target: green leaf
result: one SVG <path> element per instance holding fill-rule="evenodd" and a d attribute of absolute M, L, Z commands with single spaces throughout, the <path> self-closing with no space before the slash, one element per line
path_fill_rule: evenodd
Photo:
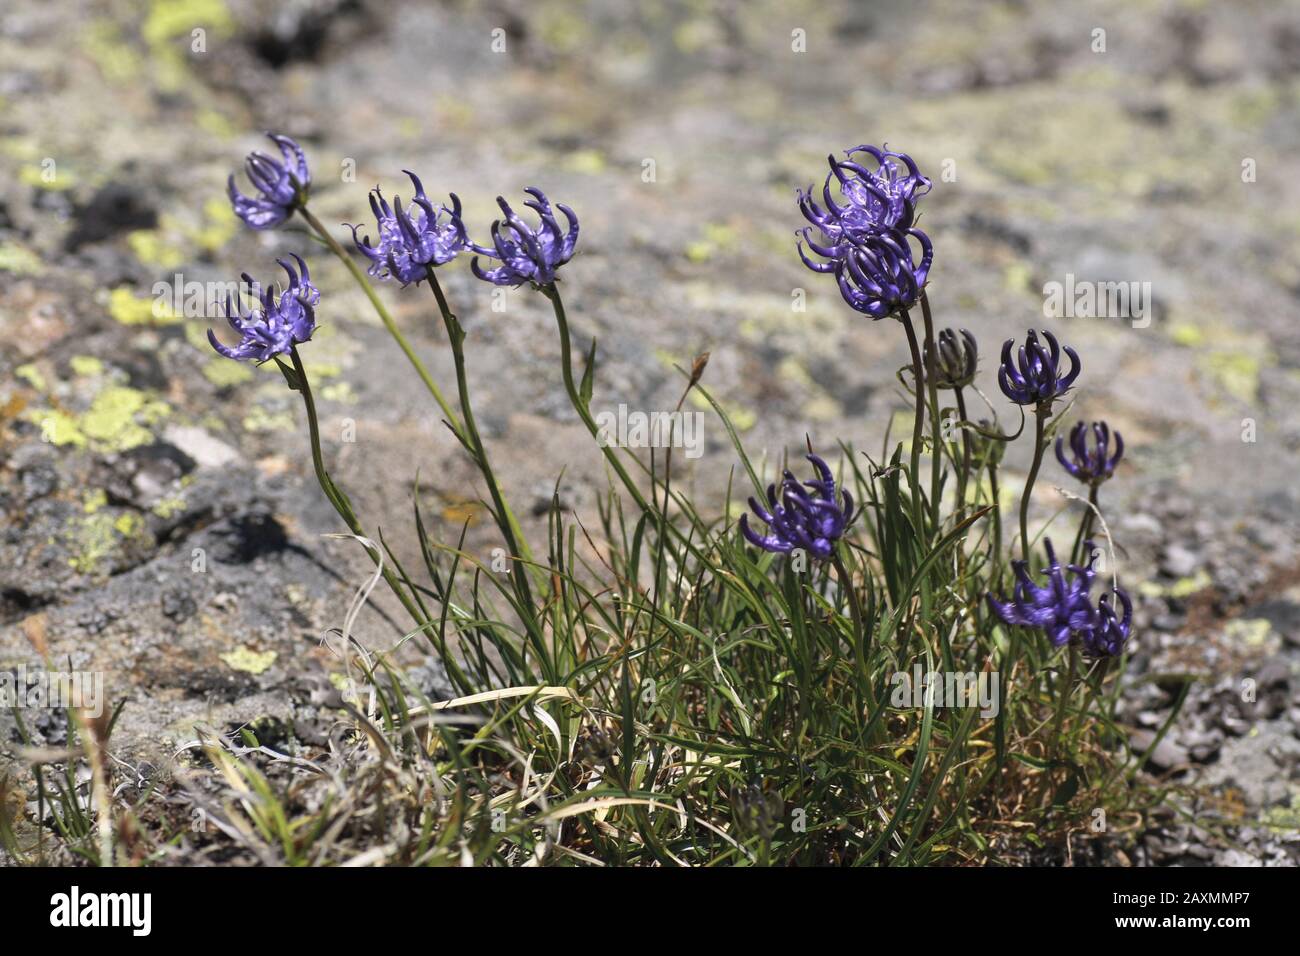
<path fill-rule="evenodd" d="M 593 338 L 580 385 L 579 393 L 584 406 L 589 406 L 594 391 L 594 374 L 596 366 L 596 340 Z"/>
<path fill-rule="evenodd" d="M 274 360 L 282 373 L 290 389 L 294 391 L 302 391 L 302 381 L 296 370 L 291 366 L 287 364 L 277 355 Z"/>

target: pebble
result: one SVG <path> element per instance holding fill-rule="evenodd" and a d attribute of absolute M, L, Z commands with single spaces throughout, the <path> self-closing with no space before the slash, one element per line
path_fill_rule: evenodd
<path fill-rule="evenodd" d="M 1201 556 L 1195 552 L 1179 544 L 1169 544 L 1164 550 L 1160 564 L 1160 570 L 1166 575 L 1176 578 L 1182 578 L 1191 577 L 1201 564 Z"/>

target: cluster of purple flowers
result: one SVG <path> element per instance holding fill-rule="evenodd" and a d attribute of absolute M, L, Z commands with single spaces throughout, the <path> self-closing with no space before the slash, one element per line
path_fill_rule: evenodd
<path fill-rule="evenodd" d="M 810 189 L 798 191 L 798 206 L 809 225 L 800 230 L 799 255 L 812 271 L 834 275 L 844 300 L 855 310 L 876 319 L 905 313 L 921 297 L 935 252 L 929 238 L 915 226 L 916 204 L 933 185 L 907 154 L 864 144 L 846 151 L 846 159 L 830 157 L 820 205 Z M 548 198 L 537 187 L 525 189 L 539 225 L 528 226 L 504 198 L 497 198 L 504 217 L 491 224 L 489 245 L 473 242 L 464 223 L 460 198 L 449 193 L 450 205 L 432 203 L 416 173 L 405 170 L 415 190 L 411 202 L 388 201 L 377 186 L 369 197 L 377 228 L 375 241 L 351 225 L 355 247 L 370 261 L 370 275 L 415 284 L 468 249 L 475 254 L 470 267 L 477 277 L 494 285 L 552 287 L 560 269 L 574 254 L 579 232 L 578 216 L 567 205 L 555 204 L 567 223 L 562 227 Z M 1119 654 L 1131 630 L 1132 605 L 1118 586 L 1093 603 L 1089 593 L 1096 574 L 1091 565 L 1062 567 L 1047 541 L 1046 584 L 1035 584 L 1024 561 L 1015 562 L 1016 583 L 1009 601 L 987 595 L 990 606 L 1005 623 L 1043 630 L 1057 646 L 1077 641 L 1092 657 Z M 743 516 L 739 528 L 745 539 L 765 551 L 789 554 L 799 549 L 816 560 L 829 559 L 854 518 L 854 502 L 848 490 L 838 490 L 829 466 L 815 454 L 807 455 L 817 477 L 801 482 L 787 469 L 779 486 L 769 485 L 765 505 L 752 497 L 748 503 L 767 531 L 756 531 Z M 226 302 L 226 318 L 241 340 L 230 348 L 208 333 L 214 349 L 228 358 L 264 362 L 311 338 L 320 296 L 302 259 L 294 255 L 297 268 L 281 259 L 288 285 L 257 292 L 248 308 L 239 297 Z M 244 196 L 230 177 L 229 194 L 236 214 L 253 229 L 271 229 L 305 207 L 311 179 L 303 150 L 287 136 L 268 134 L 280 151 L 280 161 L 254 151 L 244 166 L 257 195 Z M 1001 390 L 1013 403 L 1035 406 L 1041 414 L 1070 389 L 1080 370 L 1079 355 L 1048 332 L 1031 330 L 1013 357 L 1013 339 L 1004 343 L 998 375 Z M 1102 421 L 1090 428 L 1079 422 L 1070 433 L 1068 458 L 1064 436 L 1056 444 L 1057 458 L 1070 474 L 1094 488 L 1111 476 L 1123 453 L 1123 441 Z M 926 367 L 933 370 L 936 387 L 959 390 L 973 382 L 979 353 L 972 333 L 945 329 L 927 346 Z M 1070 360 L 1069 372 L 1062 370 L 1062 355 Z M 479 256 L 496 264 L 486 269 Z"/>
<path fill-rule="evenodd" d="M 933 367 L 937 388 L 949 390 L 966 387 L 973 382 L 977 370 L 978 354 L 977 342 L 972 333 L 965 329 L 960 329 L 960 337 L 954 329 L 941 329 L 937 336 L 937 342 L 932 355 L 927 341 L 925 368 Z"/>
<path fill-rule="evenodd" d="M 404 286 L 427 278 L 428 269 L 446 264 L 467 249 L 477 254 L 470 266 L 478 278 L 497 285 L 548 287 L 558 281 L 558 269 L 573 257 L 580 227 L 575 212 L 564 204 L 555 204 L 567 221 L 567 229 L 561 229 L 549 200 L 539 188 L 528 187 L 525 205 L 536 213 L 541 225 L 529 228 L 502 196 L 497 199 L 505 219 L 492 222 L 490 246 L 472 242 L 463 221 L 461 201 L 449 193 L 450 206 L 431 202 L 417 174 L 404 169 L 416 192 L 405 206 L 398 196 L 390 204 L 377 186 L 369 195 L 376 222 L 376 239 L 358 234 L 359 226 L 350 225 L 355 246 L 370 261 L 369 274 L 378 278 L 393 278 Z M 234 347 L 223 346 L 209 331 L 210 342 L 225 357 L 263 362 L 309 339 L 315 327 L 314 312 L 320 293 L 308 282 L 306 265 L 296 257 L 302 272 L 301 282 L 287 265 L 291 280 L 283 295 L 268 290 L 251 310 L 227 302 L 227 320 L 242 338 Z M 302 148 L 288 136 L 267 133 L 281 151 L 281 162 L 255 150 L 245 161 L 246 174 L 258 193 L 252 197 L 241 194 L 230 176 L 229 193 L 234 211 L 251 229 L 271 229 L 305 206 L 311 177 Z M 492 268 L 481 268 L 478 255 L 500 263 Z"/>
<path fill-rule="evenodd" d="M 319 290 L 311 283 L 307 264 L 294 254 L 298 269 L 284 260 L 276 260 L 288 274 L 288 285 L 282 290 L 277 287 L 261 287 L 245 272 L 241 277 L 252 292 L 254 302 L 246 308 L 241 294 L 226 299 L 225 314 L 228 323 L 242 338 L 235 347 L 228 347 L 219 342 L 210 329 L 207 336 L 214 349 L 226 358 L 265 362 L 278 355 L 287 353 L 295 345 L 309 340 L 316 327 L 314 309 L 320 298 Z"/>
<path fill-rule="evenodd" d="M 1105 421 L 1092 422 L 1091 431 L 1094 440 L 1090 447 L 1088 440 L 1089 428 L 1084 422 L 1076 423 L 1069 435 L 1069 447 L 1073 455 L 1067 459 L 1065 452 L 1066 436 L 1058 437 L 1055 448 L 1057 458 L 1065 470 L 1081 482 L 1095 487 L 1111 477 L 1123 455 L 1124 445 L 1121 433 L 1114 431 L 1114 452 L 1110 452 L 1112 432 Z"/>
<path fill-rule="evenodd" d="M 1070 360 L 1070 371 L 1063 374 L 1061 366 L 1062 348 L 1053 334 L 1046 330 L 1041 330 L 1046 347 L 1038 340 L 1038 333 L 1031 329 L 1027 333 L 1025 344 L 1018 349 L 1017 361 L 1013 361 L 1012 352 L 1014 340 L 1008 339 L 1003 346 L 998 378 L 1002 391 L 1011 401 L 1021 405 L 1048 405 L 1067 392 L 1079 374 L 1081 366 L 1079 357 L 1073 348 L 1066 346 L 1063 351 Z"/>
<path fill-rule="evenodd" d="M 1017 580 L 1010 600 L 1000 601 L 991 594 L 986 597 L 991 608 L 1004 623 L 1043 630 L 1055 646 L 1062 646 L 1075 641 L 1088 657 L 1116 656 L 1121 652 L 1131 632 L 1132 604 L 1127 594 L 1117 586 L 1093 603 L 1089 592 L 1097 574 L 1090 559 L 1087 565 L 1070 564 L 1064 569 L 1057 558 L 1051 543 L 1048 539 L 1045 544 L 1049 564 L 1043 572 L 1048 580 L 1042 585 L 1035 584 L 1028 573 L 1026 561 L 1013 561 Z M 1084 554 L 1093 555 L 1093 542 L 1087 541 L 1084 547 Z M 1111 603 L 1112 594 L 1123 611 L 1121 617 L 1116 605 Z"/>
<path fill-rule="evenodd" d="M 258 194 L 254 197 L 244 196 L 236 187 L 233 173 L 228 180 L 228 191 L 235 213 L 250 227 L 257 230 L 270 229 L 285 221 L 297 208 L 305 203 L 311 180 L 310 173 L 303 150 L 295 141 L 286 136 L 268 132 L 268 136 L 281 151 L 282 160 L 278 161 L 259 151 L 252 152 L 245 160 L 246 175 Z"/>
<path fill-rule="evenodd" d="M 546 286 L 556 281 L 558 268 L 570 260 L 575 250 L 579 229 L 577 216 L 567 205 L 556 204 L 567 220 L 567 230 L 561 230 L 548 199 L 538 188 L 530 187 L 523 190 L 533 198 L 523 204 L 537 213 L 541 227 L 533 229 L 523 222 L 502 196 L 496 199 L 506 219 L 493 222 L 490 232 L 493 246 L 487 247 L 471 243 L 474 252 L 502 263 L 497 267 L 485 270 L 480 267 L 476 257 L 471 263 L 471 269 L 477 277 L 492 284 L 515 286 L 530 283 L 538 287 Z"/>
<path fill-rule="evenodd" d="M 831 470 L 823 459 L 811 453 L 806 456 L 817 472 L 817 479 L 801 483 L 789 470 L 785 470 L 779 492 L 775 484 L 768 486 L 766 507 L 750 496 L 749 504 L 756 516 L 768 526 L 767 534 L 762 534 L 750 527 L 745 515 L 739 521 L 741 534 L 754 545 L 769 552 L 789 554 L 798 548 L 811 558 L 824 561 L 832 556 L 836 543 L 844 534 L 853 518 L 854 502 L 849 492 L 843 489 L 837 497 L 835 482 Z"/>
<path fill-rule="evenodd" d="M 452 205 L 435 207 L 426 195 L 420 179 L 411 171 L 403 170 L 412 182 L 416 194 L 405 209 L 399 196 L 395 198 L 391 207 L 378 186 L 370 193 L 370 204 L 376 220 L 378 239 L 373 246 L 368 235 L 358 239 L 358 226 L 350 225 L 355 247 L 373 262 L 368 271 L 374 277 L 394 277 L 404 286 L 425 279 L 427 268 L 448 263 L 470 243 L 461 215 L 461 202 L 454 193 L 449 195 Z"/>
<path fill-rule="evenodd" d="M 933 247 L 927 235 L 914 227 L 916 202 L 930 190 L 931 184 L 908 155 L 868 145 L 848 149 L 844 160 L 828 157 L 830 169 L 822 190 L 824 206 L 814 200 L 811 188 L 798 191 L 798 206 L 810 225 L 800 230 L 799 254 L 806 266 L 817 273 L 834 274 L 844 300 L 854 309 L 877 320 L 909 309 L 920 297 L 933 259 Z M 873 167 L 855 158 L 857 153 L 872 158 Z M 821 260 L 812 259 L 804 250 L 804 244 Z"/>

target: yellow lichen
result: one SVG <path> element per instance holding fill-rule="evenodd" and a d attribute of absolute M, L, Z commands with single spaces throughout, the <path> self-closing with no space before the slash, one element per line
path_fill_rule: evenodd
<path fill-rule="evenodd" d="M 725 224 L 710 223 L 704 226 L 702 238 L 688 243 L 685 252 L 688 259 L 697 264 L 709 261 L 718 254 L 734 247 L 740 236 L 735 228 Z"/>
<path fill-rule="evenodd" d="M 199 230 L 190 230 L 186 233 L 198 247 L 208 252 L 216 252 L 228 243 L 237 233 L 238 221 L 228 201 L 215 196 L 208 199 L 203 205 L 204 225 Z"/>
<path fill-rule="evenodd" d="M 132 253 L 141 263 L 163 270 L 177 269 L 186 262 L 186 255 L 181 249 L 169 242 L 159 230 L 149 229 L 140 229 L 128 234 L 127 241 Z"/>
<path fill-rule="evenodd" d="M 321 388 L 320 393 L 323 399 L 342 403 L 351 404 L 357 402 L 357 397 L 349 382 L 342 382 L 332 383 Z"/>
<path fill-rule="evenodd" d="M 246 363 L 232 361 L 223 357 L 216 356 L 206 362 L 202 369 L 203 374 L 210 382 L 218 387 L 231 387 L 252 380 L 255 374 Z"/>
<path fill-rule="evenodd" d="M 109 301 L 109 315 L 123 325 L 160 325 L 173 324 L 182 320 L 172 312 L 169 304 L 164 300 L 154 300 L 136 297 L 129 287 L 123 286 L 111 290 Z"/>
<path fill-rule="evenodd" d="M 242 423 L 245 430 L 253 432 L 286 431 L 293 431 L 296 423 L 292 414 L 287 411 L 272 412 L 260 405 L 255 405 L 244 418 Z"/>
<path fill-rule="evenodd" d="M 66 412 L 53 409 L 28 409 L 24 415 L 25 419 L 36 424 L 42 429 L 42 439 L 58 446 L 86 447 L 87 438 L 82 432 L 75 418 Z"/>
<path fill-rule="evenodd" d="M 97 511 L 73 523 L 66 533 L 68 548 L 74 555 L 68 559 L 69 565 L 81 574 L 92 575 L 99 571 L 103 563 L 119 545 L 120 539 L 136 537 L 145 530 L 143 520 L 133 512 L 122 513 L 115 517 L 108 513 Z"/>
<path fill-rule="evenodd" d="M 80 418 L 78 425 L 81 433 L 99 449 L 115 451 L 123 451 L 151 442 L 152 435 L 147 426 L 155 424 L 170 412 L 170 407 L 162 401 L 155 399 L 136 389 L 125 386 L 110 386 L 96 395 L 89 410 Z"/>
<path fill-rule="evenodd" d="M 153 0 L 142 28 L 142 34 L 146 42 L 152 47 L 160 46 L 180 37 L 190 36 L 195 28 L 209 29 L 220 36 L 229 33 L 234 23 L 223 0 Z"/>
<path fill-rule="evenodd" d="M 82 355 L 75 355 L 70 360 L 70 365 L 74 375 L 81 377 L 95 377 L 103 373 L 104 367 L 103 362 L 94 356 Z"/>
<path fill-rule="evenodd" d="M 134 81 L 140 73 L 140 57 L 138 51 L 131 48 L 125 41 L 117 25 L 108 20 L 93 20 L 87 24 L 81 35 L 80 42 L 81 49 L 88 54 L 106 81 L 112 84 L 124 84 Z"/>
<path fill-rule="evenodd" d="M 43 273 L 43 264 L 37 256 L 25 247 L 16 243 L 6 242 L 0 244 L 0 270 L 18 275 L 27 275 L 34 276 Z"/>
<path fill-rule="evenodd" d="M 1183 347 L 1197 347 L 1205 342 L 1205 334 L 1200 327 L 1187 322 L 1171 323 L 1169 334 L 1172 341 Z"/>
<path fill-rule="evenodd" d="M 1238 618 L 1230 621 L 1224 626 L 1224 637 L 1249 647 L 1258 648 L 1264 646 L 1273 630 L 1270 623 L 1267 619 L 1259 618 Z"/>
<path fill-rule="evenodd" d="M 151 509 L 152 513 L 161 518 L 168 519 L 183 512 L 186 506 L 184 498 L 180 496 L 174 496 L 158 501 Z"/>
<path fill-rule="evenodd" d="M 220 655 L 220 659 L 230 667 L 235 670 L 255 675 L 260 675 L 270 668 L 275 662 L 278 656 L 275 651 L 257 652 L 241 644 L 232 651 Z"/>
<path fill-rule="evenodd" d="M 36 366 L 29 363 L 18 366 L 14 372 L 15 377 L 27 382 L 34 389 L 43 393 L 47 388 L 47 383 L 43 375 Z"/>
<path fill-rule="evenodd" d="M 49 175 L 45 166 L 37 165 L 33 166 L 29 165 L 21 168 L 19 172 L 19 181 L 25 185 L 44 190 L 55 192 L 65 191 L 73 187 L 77 181 L 76 176 L 65 167 L 61 169 L 56 169 L 54 175 Z"/>
<path fill-rule="evenodd" d="M 1202 366 L 1206 371 L 1226 393 L 1245 403 L 1253 403 L 1257 398 L 1262 361 L 1255 356 L 1241 352 L 1215 352 L 1204 356 L 1201 361 Z"/>
<path fill-rule="evenodd" d="M 565 168 L 573 172 L 585 175 L 598 175 L 606 170 L 606 161 L 604 156 L 600 151 L 592 149 L 575 151 L 567 157 L 564 162 Z"/>

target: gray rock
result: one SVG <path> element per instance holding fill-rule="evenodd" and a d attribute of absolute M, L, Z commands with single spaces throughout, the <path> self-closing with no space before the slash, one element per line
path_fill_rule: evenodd
<path fill-rule="evenodd" d="M 1214 865 L 1225 867 L 1263 867 L 1262 861 L 1256 857 L 1244 851 L 1234 848 L 1219 852 L 1214 858 Z"/>
<path fill-rule="evenodd" d="M 1175 543 L 1165 546 L 1160 565 L 1160 570 L 1169 577 L 1180 578 L 1191 577 L 1200 566 L 1202 562 L 1201 555 L 1179 544 Z"/>
<path fill-rule="evenodd" d="M 1191 758 L 1187 749 L 1172 740 L 1168 733 L 1155 748 L 1148 759 L 1149 763 L 1157 769 L 1166 771 L 1186 765 Z M 1130 746 L 1138 753 L 1144 753 L 1156 737 L 1156 731 L 1140 729 L 1130 732 Z"/>

